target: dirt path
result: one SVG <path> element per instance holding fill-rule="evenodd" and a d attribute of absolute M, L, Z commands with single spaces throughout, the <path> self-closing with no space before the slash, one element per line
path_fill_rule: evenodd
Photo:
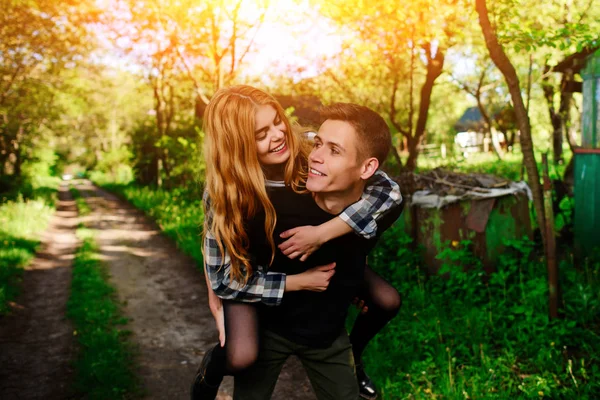
<path fill-rule="evenodd" d="M 207 295 L 203 274 L 196 268 L 194 260 L 182 254 L 170 239 L 161 234 L 159 228 L 140 212 L 111 194 L 105 192 L 88 183 L 81 183 L 77 187 L 86 199 L 93 211 L 86 219 L 86 223 L 90 228 L 97 229 L 96 238 L 102 258 L 109 268 L 111 280 L 124 304 L 124 314 L 131 319 L 128 328 L 133 331 L 133 339 L 139 346 L 140 373 L 149 399 L 188 399 L 190 383 L 204 351 L 216 342 L 217 334 L 210 312 L 206 303 Z M 291 360 L 284 369 L 277 386 L 273 399 L 293 400 L 314 398 L 304 372 L 296 360 Z M 229 399 L 232 394 L 232 379 L 227 377 L 221 388 L 219 399 Z"/>
<path fill-rule="evenodd" d="M 16 301 L 10 314 L 0 318 L 0 399 L 6 400 L 19 399 L 64 399 L 75 398 L 70 391 L 72 376 L 70 362 L 75 353 L 72 325 L 66 318 L 66 303 L 69 298 L 73 259 L 78 243 L 74 233 L 78 222 L 76 206 L 65 184 L 60 188 L 57 211 L 51 220 L 48 229 L 43 235 L 40 250 L 25 271 L 22 284 L 22 294 Z"/>

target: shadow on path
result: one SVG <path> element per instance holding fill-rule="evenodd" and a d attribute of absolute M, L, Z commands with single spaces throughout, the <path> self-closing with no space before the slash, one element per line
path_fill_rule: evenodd
<path fill-rule="evenodd" d="M 76 398 L 71 391 L 72 371 L 70 363 L 75 353 L 72 325 L 66 317 L 66 304 L 69 296 L 72 271 L 71 267 L 78 244 L 75 232 L 78 222 L 76 206 L 66 184 L 60 186 L 58 208 L 41 240 L 40 251 L 24 271 L 21 292 L 9 314 L 0 318 L 0 399 L 6 400 L 19 399 L 63 399 Z"/>

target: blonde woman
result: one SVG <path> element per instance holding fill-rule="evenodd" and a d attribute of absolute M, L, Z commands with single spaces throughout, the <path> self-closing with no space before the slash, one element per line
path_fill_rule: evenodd
<path fill-rule="evenodd" d="M 270 246 L 273 257 L 276 251 L 282 251 L 291 258 L 301 257 L 305 259 L 324 242 L 353 231 L 366 237 L 373 236 L 377 228 L 376 219 L 381 213 L 402 202 L 398 186 L 381 172 L 366 190 L 362 199 L 325 224 L 315 227 L 299 227 L 281 235 L 290 238 L 276 249 L 273 233 L 276 220 L 275 211 L 269 199 L 268 186 L 284 186 L 303 193 L 307 175 L 307 158 L 310 148 L 309 142 L 294 131 L 281 106 L 273 97 L 261 90 L 248 86 L 235 86 L 218 91 L 207 107 L 204 118 L 206 171 L 206 184 L 204 242 L 206 280 L 213 290 L 209 290 L 209 303 L 219 330 L 220 343 L 206 353 L 192 387 L 192 399 L 214 399 L 223 376 L 236 373 L 250 366 L 256 359 L 258 352 L 258 320 L 256 307 L 252 303 L 276 306 L 281 302 L 285 292 L 300 290 L 324 291 L 335 271 L 335 265 L 320 266 L 296 275 L 268 272 L 268 265 L 255 265 L 249 253 L 247 229 L 259 212 L 264 216 L 265 245 Z M 373 385 L 360 366 L 361 354 L 368 341 L 395 315 L 400 305 L 400 297 L 396 290 L 372 272 L 366 273 L 368 292 L 365 297 L 369 310 L 368 317 L 359 318 L 351 336 L 362 394 L 367 398 L 377 397 Z"/>

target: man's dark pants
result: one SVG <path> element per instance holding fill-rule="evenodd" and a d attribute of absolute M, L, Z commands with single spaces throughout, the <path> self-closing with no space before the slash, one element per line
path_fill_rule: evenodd
<path fill-rule="evenodd" d="M 235 376 L 234 393 L 234 400 L 265 400 L 270 399 L 282 367 L 289 356 L 294 354 L 298 356 L 304 367 L 319 400 L 354 400 L 359 398 L 359 394 L 351 345 L 347 333 L 343 330 L 333 344 L 327 348 L 317 348 L 300 345 L 286 339 L 281 336 L 270 331 L 264 330 L 261 337 L 261 347 L 257 362 L 250 368 Z"/>

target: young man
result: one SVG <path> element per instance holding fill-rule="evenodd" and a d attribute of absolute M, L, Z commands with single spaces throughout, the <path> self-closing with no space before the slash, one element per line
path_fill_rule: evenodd
<path fill-rule="evenodd" d="M 278 252 L 269 270 L 284 272 L 289 275 L 303 272 L 310 268 L 335 262 L 336 270 L 325 292 L 301 291 L 287 294 L 279 307 L 264 307 L 261 311 L 261 350 L 256 364 L 235 377 L 234 399 L 270 399 L 280 371 L 289 355 L 297 354 L 306 369 L 318 399 L 355 399 L 359 398 L 352 348 L 344 326 L 349 303 L 359 293 L 364 280 L 366 256 L 373 247 L 377 239 L 400 215 L 402 207 L 396 207 L 378 220 L 378 237 L 370 240 L 351 234 L 329 241 L 304 262 L 289 259 Z M 286 188 L 272 188 L 269 194 L 278 216 L 275 238 L 279 237 L 279 233 L 301 225 L 317 225 L 332 218 L 361 197 L 367 180 L 373 175 L 386 158 L 391 145 L 391 137 L 385 121 L 376 113 L 366 107 L 340 103 L 323 109 L 323 115 L 326 119 L 314 140 L 314 147 L 309 158 L 309 175 L 306 188 L 314 194 L 299 195 Z M 270 261 L 269 247 L 258 236 L 250 234 L 252 254 L 256 254 L 260 262 Z M 372 329 L 374 335 L 390 318 L 367 314 L 363 318 L 373 318 Z M 249 232 L 260 231 L 260 219 L 257 227 L 249 226 Z"/>

